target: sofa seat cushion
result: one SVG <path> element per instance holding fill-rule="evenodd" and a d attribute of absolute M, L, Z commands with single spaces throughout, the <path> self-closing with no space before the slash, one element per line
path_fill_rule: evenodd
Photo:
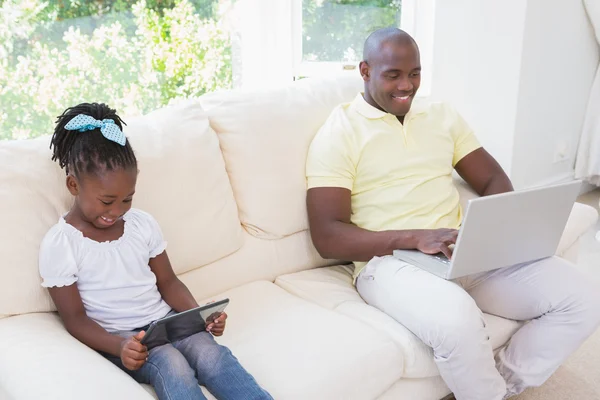
<path fill-rule="evenodd" d="M 403 368 L 402 352 L 389 336 L 354 319 L 294 296 L 270 282 L 258 281 L 231 290 L 214 299 L 228 297 L 231 301 L 226 311 L 229 316 L 225 335 L 216 340 L 230 348 L 242 364 L 275 399 L 373 399 L 384 393 L 401 375 Z M 378 371 L 374 375 L 368 371 Z"/>
<path fill-rule="evenodd" d="M 275 399 L 366 399 L 379 397 L 402 376 L 403 362 L 400 350 L 388 336 L 353 319 L 299 298 L 266 281 L 258 281 L 230 290 L 217 297 L 199 302 L 229 298 L 230 303 L 226 311 L 229 316 L 224 336 L 217 338 L 218 342 L 229 347 L 242 364 Z M 154 395 L 152 388 L 144 384 L 146 390 Z M 375 370 L 378 374 L 369 374 Z"/>
<path fill-rule="evenodd" d="M 390 337 L 354 319 L 299 298 L 268 281 L 258 281 L 230 290 L 214 299 L 228 297 L 231 301 L 227 311 L 229 316 L 226 334 L 217 341 L 229 347 L 244 366 L 276 399 L 374 399 L 382 394 L 401 377 L 403 362 L 401 351 Z M 56 314 L 46 313 L 10 317 L 0 321 L 0 386 L 7 390 L 12 397 L 20 399 L 122 399 L 152 399 L 153 391 L 147 387 L 142 387 L 108 361 L 69 335 Z M 35 385 L 30 384 L 31 376 L 35 377 Z"/>
<path fill-rule="evenodd" d="M 390 317 L 377 309 L 366 304 L 356 290 L 352 282 L 353 266 L 342 265 L 331 267 L 319 268 L 281 276 L 276 279 L 275 283 L 290 293 L 315 303 L 326 309 L 332 310 L 361 322 L 384 333 L 394 340 L 402 351 L 404 356 L 404 369 L 402 376 L 408 378 L 420 378 L 437 376 L 439 372 L 433 360 L 432 350 L 417 338 L 413 333 Z M 484 314 L 493 347 L 497 349 L 503 346 L 520 327 L 521 323 L 486 314 Z"/>
<path fill-rule="evenodd" d="M 0 386 L 6 393 L 6 397 L 0 395 L 1 399 L 15 399 L 32 400 L 36 399 L 53 400 L 76 399 L 102 400 L 109 399 L 153 400 L 141 386 L 111 363 L 70 335 L 65 329 L 58 315 L 54 313 L 38 313 L 11 317 L 0 320 Z"/>

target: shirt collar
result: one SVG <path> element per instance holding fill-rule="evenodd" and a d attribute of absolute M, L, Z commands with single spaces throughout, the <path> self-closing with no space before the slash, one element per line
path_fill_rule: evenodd
<path fill-rule="evenodd" d="M 357 95 L 352 103 L 357 112 L 363 116 L 368 119 L 380 119 L 392 114 L 387 113 L 373 106 L 366 102 L 363 96 L 362 92 Z M 413 116 L 420 114 L 425 113 L 427 109 L 425 102 L 422 99 L 414 98 L 409 111 L 405 117 L 405 120 Z"/>

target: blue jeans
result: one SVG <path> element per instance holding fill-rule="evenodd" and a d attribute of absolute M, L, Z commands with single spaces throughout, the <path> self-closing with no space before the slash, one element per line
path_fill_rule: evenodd
<path fill-rule="evenodd" d="M 229 349 L 218 344 L 209 332 L 201 332 L 179 341 L 154 348 L 149 351 L 148 359 L 142 367 L 135 371 L 127 370 L 122 364 L 120 358 L 104 355 L 111 361 L 140 383 L 149 384 L 154 388 L 160 400 L 206 400 L 199 385 L 205 386 L 218 400 L 272 400 L 272 398 L 241 365 Z M 135 335 L 137 331 L 119 332 L 118 336 L 129 337 Z"/>

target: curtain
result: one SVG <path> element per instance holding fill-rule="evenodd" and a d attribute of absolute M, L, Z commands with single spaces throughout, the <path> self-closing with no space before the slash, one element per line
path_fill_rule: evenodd
<path fill-rule="evenodd" d="M 600 65 L 597 69 L 588 104 L 581 137 L 576 160 L 575 173 L 576 178 L 585 180 L 595 185 L 600 186 Z M 597 41 L 600 43 L 600 0 L 584 0 L 584 4 L 590 21 L 594 29 Z"/>
<path fill-rule="evenodd" d="M 292 0 L 238 0 L 235 4 L 236 17 L 234 22 L 236 31 L 233 44 L 234 60 L 234 76 L 239 75 L 237 85 L 247 89 L 263 89 L 269 87 L 277 87 L 292 82 L 294 77 L 293 62 L 294 55 L 293 36 L 293 5 Z"/>

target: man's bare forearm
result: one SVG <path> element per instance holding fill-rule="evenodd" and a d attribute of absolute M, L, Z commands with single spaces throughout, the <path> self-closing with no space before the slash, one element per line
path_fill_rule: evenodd
<path fill-rule="evenodd" d="M 313 233 L 313 239 L 321 255 L 326 258 L 350 261 L 368 261 L 376 256 L 391 255 L 395 249 L 416 249 L 420 230 L 395 230 L 375 232 L 363 229 L 351 224 L 337 221 L 331 223 L 327 229 L 323 229 L 321 234 Z"/>

